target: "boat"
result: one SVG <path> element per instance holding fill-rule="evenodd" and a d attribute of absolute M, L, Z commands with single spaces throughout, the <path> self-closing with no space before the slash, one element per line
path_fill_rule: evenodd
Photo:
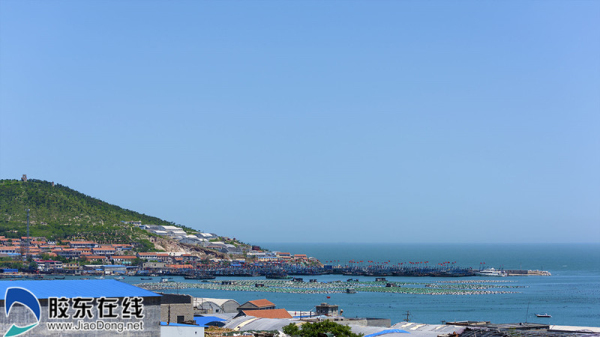
<path fill-rule="evenodd" d="M 268 279 L 288 279 L 292 278 L 286 273 L 282 272 L 273 272 L 275 273 L 270 273 L 265 275 L 265 278 Z"/>
<path fill-rule="evenodd" d="M 552 316 L 546 313 L 542 314 L 536 314 L 536 317 L 547 318 L 551 318 Z"/>
<path fill-rule="evenodd" d="M 475 272 L 475 275 L 480 276 L 501 277 L 503 277 L 507 276 L 507 273 L 505 271 L 501 270 L 497 270 L 493 268 L 489 268 L 481 270 Z"/>
<path fill-rule="evenodd" d="M 345 292 L 348 294 L 355 294 L 356 292 L 357 291 L 353 288 L 347 288 Z"/>
<path fill-rule="evenodd" d="M 65 276 L 55 276 L 54 279 L 56 280 L 60 280 L 65 279 Z"/>
<path fill-rule="evenodd" d="M 100 276 L 98 277 L 94 277 L 97 279 L 102 280 L 100 279 L 105 279 L 104 276 Z"/>
<path fill-rule="evenodd" d="M 115 280 L 122 280 L 125 278 L 122 276 L 119 276 L 115 277 Z"/>
<path fill-rule="evenodd" d="M 168 278 L 161 278 L 161 282 L 160 280 L 161 283 L 174 282 Z"/>
<path fill-rule="evenodd" d="M 142 277 L 141 280 L 151 280 L 154 278 L 150 277 Z"/>
<path fill-rule="evenodd" d="M 216 277 L 215 275 L 205 274 L 196 274 L 192 275 L 186 275 L 185 274 L 184 279 L 193 280 L 200 280 L 215 279 Z"/>

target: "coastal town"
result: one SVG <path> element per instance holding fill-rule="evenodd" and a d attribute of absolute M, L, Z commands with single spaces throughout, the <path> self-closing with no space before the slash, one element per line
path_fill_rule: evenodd
<path fill-rule="evenodd" d="M 186 275 L 192 278 L 209 278 L 217 276 L 265 276 L 269 278 L 286 278 L 292 275 L 307 275 L 340 274 L 352 276 L 366 275 L 375 276 L 437 276 L 441 277 L 480 276 L 537 275 L 550 275 L 548 271 L 528 270 L 496 270 L 492 268 L 476 270 L 470 267 L 458 267 L 455 262 L 428 263 L 430 261 L 400 263 L 392 265 L 385 262 L 380 264 L 374 261 L 356 261 L 352 260 L 342 263 L 337 261 L 327 264 L 305 254 L 264 250 L 260 247 L 244 244 L 236 240 L 210 233 L 199 233 L 189 234 L 180 227 L 170 226 L 144 225 L 139 221 L 128 221 L 127 225 L 137 226 L 160 240 L 156 240 L 156 245 L 167 250 L 144 252 L 138 251 L 136 242 L 126 244 L 120 243 L 105 244 L 87 240 L 70 240 L 52 241 L 42 237 L 32 237 L 8 238 L 0 235 L 0 263 L 5 267 L 26 261 L 31 264 L 21 264 L 21 268 L 3 268 L 3 277 L 17 272 L 61 274 L 94 274 L 100 271 L 110 273 L 118 272 L 127 275 L 144 275 L 149 273 L 157 275 Z"/>
<path fill-rule="evenodd" d="M 106 228 L 122 235 L 107 234 L 92 230 L 76 231 L 81 221 L 78 215 L 65 217 L 71 224 L 58 226 L 68 231 L 50 236 L 22 235 L 30 231 L 29 210 L 26 217 L 6 228 L 0 237 L 0 295 L 0 303 L 9 307 L 12 326 L 31 328 L 35 336 L 114 336 L 243 336 L 299 336 L 304 328 L 326 329 L 331 336 L 348 337 L 412 334 L 416 337 L 486 336 L 503 337 L 517 330 L 519 336 L 586 336 L 600 332 L 597 328 L 546 324 L 543 320 L 552 315 L 545 313 L 531 314 L 543 321 L 508 324 L 499 324 L 488 321 L 453 321 L 431 324 L 413 322 L 408 311 L 405 318 L 398 321 L 399 312 L 385 314 L 375 309 L 362 316 L 352 315 L 355 297 L 359 302 L 370 296 L 428 296 L 475 297 L 519 295 L 526 287 L 506 276 L 550 276 L 550 272 L 539 270 L 510 270 L 489 268 L 482 262 L 478 267 L 462 266 L 456 261 L 410 261 L 400 262 L 364 260 L 320 260 L 303 252 L 272 251 L 265 247 L 243 243 L 238 239 L 171 224 L 156 224 L 140 220 L 122 220 Z M 15 305 L 15 291 L 32 297 L 18 303 L 39 303 L 38 309 Z M 32 181 L 51 193 L 62 187 L 50 183 Z M 79 195 L 76 200 L 86 200 L 87 204 L 103 205 L 96 200 Z M 36 233 L 47 223 L 35 218 Z M 35 313 L 39 327 L 31 323 L 30 310 Z M 299 301 L 289 301 L 294 296 L 315 296 Z M 0 326 L 12 333 L 11 325 L 3 321 Z M 26 179 L 11 186 L 26 187 Z"/>
<path fill-rule="evenodd" d="M 225 271 L 248 266 L 272 268 L 283 265 L 299 269 L 307 269 L 324 266 L 316 259 L 303 254 L 292 254 L 288 252 L 277 252 L 263 251 L 260 247 L 243 244 L 236 240 L 209 233 L 188 234 L 180 227 L 170 226 L 143 225 L 140 221 L 131 221 L 124 224 L 137 226 L 157 238 L 165 238 L 161 242 L 168 250 L 145 252 L 136 251 L 137 243 L 121 244 L 105 244 L 84 240 L 70 240 L 52 241 L 42 237 L 32 237 L 8 238 L 0 235 L 0 257 L 3 265 L 10 265 L 10 261 L 33 261 L 37 268 L 18 270 L 36 273 L 88 274 L 98 266 L 117 265 L 122 268 L 112 268 L 112 272 L 117 271 L 129 275 L 144 273 L 150 270 L 159 274 L 179 274 L 183 271 L 190 272 L 203 269 L 221 273 Z M 4 276 L 9 275 L 5 268 Z M 242 272 L 238 271 L 233 273 L 237 275 Z"/>

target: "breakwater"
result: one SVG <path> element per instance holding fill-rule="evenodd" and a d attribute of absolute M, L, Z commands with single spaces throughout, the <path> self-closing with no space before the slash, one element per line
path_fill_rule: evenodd
<path fill-rule="evenodd" d="M 153 291 L 174 290 L 192 288 L 211 290 L 274 293 L 305 294 L 326 294 L 347 293 L 350 297 L 354 292 L 375 293 L 434 295 L 483 295 L 517 293 L 517 288 L 524 288 L 508 281 L 500 282 L 482 280 L 478 282 L 436 282 L 430 283 L 412 282 L 404 283 L 381 281 L 360 281 L 308 282 L 301 282 L 289 280 L 221 280 L 217 281 L 189 282 L 151 282 L 136 284 L 136 286 Z"/>
<path fill-rule="evenodd" d="M 200 265 L 186 269 L 179 268 L 171 270 L 168 268 L 163 268 L 163 274 L 172 275 L 188 275 L 192 273 L 204 275 L 208 275 L 224 277 L 263 276 L 275 278 L 284 278 L 289 275 L 294 276 L 308 276 L 327 275 L 332 274 L 336 275 L 359 276 L 382 276 L 433 277 L 462 277 L 477 276 L 478 270 L 470 267 L 461 267 L 453 265 L 443 264 L 439 264 L 434 266 L 428 265 L 340 265 L 309 266 L 291 264 L 271 265 L 247 265 L 227 266 L 220 266 Z M 550 275 L 550 273 L 545 271 L 511 270 L 508 276 L 525 275 Z"/>

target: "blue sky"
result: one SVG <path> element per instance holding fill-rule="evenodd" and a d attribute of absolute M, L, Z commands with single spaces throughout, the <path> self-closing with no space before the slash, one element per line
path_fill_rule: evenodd
<path fill-rule="evenodd" d="M 256 242 L 600 242 L 600 1 L 84 1 L 4 1 L 0 2 L 0 179 L 18 179 L 21 175 L 56 182 L 117 205 L 194 228 Z"/>

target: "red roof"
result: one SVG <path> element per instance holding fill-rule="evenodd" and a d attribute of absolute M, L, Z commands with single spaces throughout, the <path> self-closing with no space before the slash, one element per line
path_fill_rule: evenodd
<path fill-rule="evenodd" d="M 275 306 L 275 304 L 265 299 L 261 299 L 257 300 L 250 301 L 248 302 L 260 308 L 264 307 L 268 307 Z"/>
<path fill-rule="evenodd" d="M 244 310 L 243 312 L 246 316 L 250 316 L 262 318 L 271 318 L 275 319 L 288 318 L 294 318 L 284 309 L 268 309 L 266 310 Z"/>

